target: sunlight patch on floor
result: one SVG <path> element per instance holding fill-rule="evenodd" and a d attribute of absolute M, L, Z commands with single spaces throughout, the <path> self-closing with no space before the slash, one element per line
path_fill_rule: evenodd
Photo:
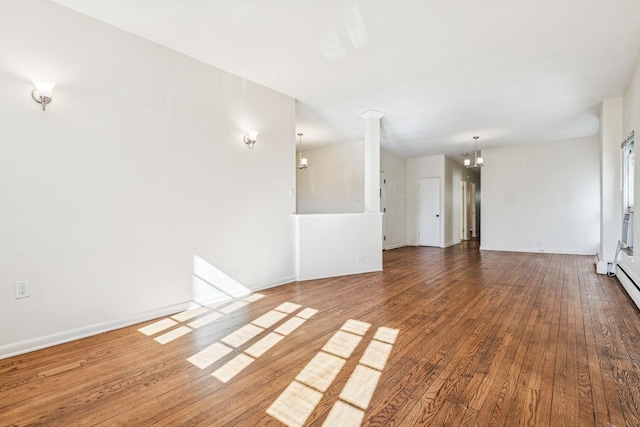
<path fill-rule="evenodd" d="M 336 425 L 338 420 L 341 426 L 359 425 L 361 424 L 352 424 L 359 416 L 360 422 L 364 417 L 364 411 L 368 408 L 378 383 L 381 377 L 400 330 L 386 327 L 379 327 L 373 338 L 369 343 L 357 365 L 339 395 L 340 400 L 335 403 L 329 415 L 322 426 L 330 427 Z M 348 409 L 349 404 L 353 405 Z M 342 416 L 346 418 L 336 418 Z"/>
<path fill-rule="evenodd" d="M 245 350 L 245 353 L 255 358 L 257 358 L 261 356 L 284 338 L 284 336 L 278 333 L 272 332 Z"/>
<path fill-rule="evenodd" d="M 235 303 L 223 308 L 219 309 L 220 312 L 226 314 L 230 314 L 230 313 L 248 305 L 249 303 L 245 301 L 239 301 Z"/>
<path fill-rule="evenodd" d="M 235 299 L 215 303 L 208 306 L 202 306 L 194 302 L 189 309 L 141 328 L 137 330 L 148 336 L 151 336 L 171 328 L 183 322 L 196 318 L 186 326 L 181 326 L 153 339 L 157 342 L 164 345 L 197 329 L 213 322 L 228 314 L 264 297 L 264 295 L 256 293 L 248 296 L 239 301 Z M 213 307 L 217 308 L 214 312 Z M 205 314 L 205 316 L 197 317 Z"/>
<path fill-rule="evenodd" d="M 251 322 L 252 324 L 263 328 L 267 328 L 272 326 L 280 321 L 287 316 L 287 314 L 276 310 L 272 310 L 267 313 Z"/>
<path fill-rule="evenodd" d="M 298 304 L 293 303 L 289 302 L 285 302 L 275 308 L 275 310 L 289 314 L 293 313 L 295 311 L 300 308 L 300 305 Z"/>
<path fill-rule="evenodd" d="M 264 328 L 259 327 L 252 324 L 249 324 L 244 326 L 223 338 L 220 341 L 232 347 L 237 348 L 241 346 L 258 335 L 264 331 Z"/>
<path fill-rule="evenodd" d="M 267 410 L 268 414 L 289 426 L 303 426 L 323 398 L 335 399 L 323 426 L 356 426 L 361 424 L 400 331 L 384 326 L 378 328 L 362 351 L 357 349 L 366 342 L 365 336 L 371 337 L 370 332 L 371 324 L 350 318 L 329 339 Z M 219 362 L 225 361 L 209 375 L 222 383 L 227 383 L 311 318 L 318 310 L 290 302 L 284 302 L 187 358 L 188 362 L 200 369 L 206 369 Z M 147 336 L 158 335 L 153 339 L 160 344 L 166 344 L 213 322 L 262 298 L 262 294 L 253 294 L 242 298 L 213 304 L 192 306 L 187 310 L 138 329 Z M 349 375 L 341 390 L 324 397 L 357 350 L 361 355 L 358 364 Z"/>
<path fill-rule="evenodd" d="M 215 371 L 211 375 L 223 383 L 227 382 L 244 369 L 257 358 L 261 356 L 301 325 L 318 311 L 314 309 L 305 308 L 268 334 L 247 348 L 240 354 Z M 221 340 L 230 345 L 237 348 L 266 331 L 266 328 L 270 327 L 287 317 L 292 313 L 300 307 L 300 305 L 287 302 L 239 329 Z M 262 324 L 264 328 L 255 325 Z M 301 319 L 300 314 L 306 317 Z"/>
<path fill-rule="evenodd" d="M 345 359 L 329 354 L 322 352 L 318 352 L 314 357 L 296 377 L 295 379 L 299 382 L 324 393 L 334 380 L 346 362 Z"/>
<path fill-rule="evenodd" d="M 292 427 L 301 427 L 318 404 L 323 397 L 322 393 L 295 381 L 293 381 L 267 410 L 267 413 L 280 421 L 286 425 Z"/>
<path fill-rule="evenodd" d="M 399 331 L 398 329 L 394 329 L 386 327 L 379 327 L 374 336 L 374 339 L 378 341 L 385 342 L 390 344 L 394 344 L 397 338 Z"/>
<path fill-rule="evenodd" d="M 196 302 L 207 305 L 203 302 L 223 298 L 230 297 L 239 298 L 251 294 L 251 290 L 223 272 L 205 259 L 195 254 L 193 260 L 193 281 L 192 290 L 193 298 Z"/>
<path fill-rule="evenodd" d="M 207 315 L 197 319 L 189 323 L 188 322 L 188 326 L 194 329 L 196 329 L 202 327 L 215 321 L 223 317 L 225 315 L 223 314 L 218 312 L 214 312 Z"/>
<path fill-rule="evenodd" d="M 380 371 L 361 365 L 357 365 L 344 387 L 339 397 L 344 401 L 353 405 L 361 409 L 366 410 L 381 375 Z"/>
<path fill-rule="evenodd" d="M 288 335 L 304 323 L 307 319 L 303 318 L 296 317 L 289 319 L 273 331 L 279 334 L 284 336 Z"/>
<path fill-rule="evenodd" d="M 183 322 L 191 319 L 209 311 L 206 307 L 200 306 L 193 308 L 177 314 L 170 317 L 179 322 Z"/>
<path fill-rule="evenodd" d="M 216 378 L 221 382 L 225 383 L 232 379 L 236 375 L 254 361 L 255 359 L 243 353 L 241 353 L 228 362 L 220 368 L 213 372 L 211 375 Z"/>
<path fill-rule="evenodd" d="M 323 425 L 329 426 L 354 427 L 361 426 L 364 416 L 364 412 L 346 403 L 339 401 L 337 401 L 332 408 Z"/>
<path fill-rule="evenodd" d="M 154 335 L 165 330 L 171 328 L 179 323 L 171 319 L 162 319 L 162 320 L 146 326 L 137 330 L 148 336 Z"/>
<path fill-rule="evenodd" d="M 187 358 L 189 362 L 201 369 L 204 369 L 222 358 L 233 351 L 232 348 L 218 342 L 216 342 L 202 350 L 194 355 Z"/>
<path fill-rule="evenodd" d="M 186 326 L 181 326 L 167 333 L 157 337 L 153 340 L 161 344 L 165 344 L 185 335 L 189 334 L 193 330 Z"/>
<path fill-rule="evenodd" d="M 334 382 L 363 339 L 371 325 L 365 322 L 350 319 L 334 334 L 266 411 L 270 415 L 290 427 L 303 425 Z M 379 327 L 365 349 L 358 363 L 347 380 L 323 425 L 329 427 L 337 426 L 344 427 L 361 425 L 365 412 L 369 405 L 392 350 L 399 331 L 388 327 Z"/>
<path fill-rule="evenodd" d="M 392 350 L 393 346 L 394 345 L 374 340 L 372 340 L 366 349 L 360 361 L 360 364 L 382 371 Z"/>
<path fill-rule="evenodd" d="M 235 352 L 239 352 L 210 375 L 224 383 L 230 380 L 257 359 L 262 356 L 318 312 L 318 310 L 308 307 L 300 309 L 301 305 L 290 302 L 284 302 L 273 309 L 244 325 L 186 359 L 190 363 L 200 369 L 205 369 Z M 178 320 L 183 322 L 193 319 L 187 326 L 180 326 L 154 338 L 158 343 L 165 344 L 189 333 L 196 329 L 211 323 L 221 318 L 227 314 L 262 298 L 262 294 L 253 294 L 239 301 L 235 300 L 225 304 L 215 303 L 215 310 L 209 307 L 198 306 L 172 316 L 172 319 L 163 319 L 138 330 L 148 336 L 161 332 L 178 325 Z M 340 342 L 335 342 L 334 346 L 340 346 Z M 273 331 L 268 330 L 275 327 Z"/>
<path fill-rule="evenodd" d="M 337 331 L 334 335 L 325 345 L 322 349 L 323 351 L 334 354 L 345 359 L 349 358 L 362 339 L 362 337 L 354 334 L 342 331 Z"/>

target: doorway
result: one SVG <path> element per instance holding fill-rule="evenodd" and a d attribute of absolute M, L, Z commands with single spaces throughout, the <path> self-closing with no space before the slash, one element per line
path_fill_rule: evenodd
<path fill-rule="evenodd" d="M 441 247 L 440 236 L 441 213 L 440 211 L 440 178 L 421 178 L 419 181 L 419 232 L 418 241 L 420 246 L 432 246 Z"/>
<path fill-rule="evenodd" d="M 476 183 L 472 182 L 462 181 L 460 183 L 460 240 L 463 241 L 478 238 L 478 224 L 477 207 Z"/>

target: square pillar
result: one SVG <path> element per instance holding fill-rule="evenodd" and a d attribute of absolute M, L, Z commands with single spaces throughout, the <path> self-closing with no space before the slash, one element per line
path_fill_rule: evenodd
<path fill-rule="evenodd" d="M 385 113 L 373 110 L 369 110 L 360 115 L 365 121 L 364 156 L 364 212 L 380 212 L 380 120 Z"/>

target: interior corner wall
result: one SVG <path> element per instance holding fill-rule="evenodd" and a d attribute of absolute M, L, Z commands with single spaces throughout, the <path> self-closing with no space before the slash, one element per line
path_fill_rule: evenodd
<path fill-rule="evenodd" d="M 308 167 L 304 169 L 296 169 L 297 185 L 297 214 L 343 213 L 362 213 L 364 209 L 364 146 L 362 142 L 357 142 L 309 150 L 303 150 L 304 157 L 308 159 Z"/>
<path fill-rule="evenodd" d="M 482 171 L 481 236 L 481 249 L 512 251 L 584 254 L 597 254 L 599 247 L 600 182 L 599 173 L 599 145 L 598 136 L 552 142 L 522 145 L 496 149 L 483 150 L 484 166 Z"/>
<path fill-rule="evenodd" d="M 386 238 L 383 243 L 385 249 L 392 249 L 406 245 L 407 215 L 407 159 L 397 156 L 385 150 L 381 150 L 381 169 L 384 173 L 386 182 L 385 186 L 386 206 L 386 210 L 383 217 L 385 234 Z"/>
<path fill-rule="evenodd" d="M 441 217 L 442 219 L 445 211 L 444 199 L 445 189 L 445 155 L 438 155 L 436 156 L 431 156 L 407 159 L 407 245 L 419 246 L 419 181 L 423 178 L 440 178 L 440 207 Z M 444 247 L 444 235 L 445 221 L 441 221 L 440 228 L 440 247 Z"/>
<path fill-rule="evenodd" d="M 191 300 L 195 257 L 204 260 L 253 291 L 295 279 L 294 229 L 291 214 L 294 210 L 295 101 L 290 98 L 44 0 L 3 0 L 0 15 L 0 120 L 0 324 L 20 324 L 20 328 L 3 327 L 0 337 L 0 355 L 10 351 L 87 330 L 90 325 L 102 325 Z M 31 98 L 32 78 L 56 80 L 53 99 L 44 112 Z M 14 299 L 14 282 L 29 280 L 31 297 Z M 261 132 L 252 151 L 242 142 L 245 131 L 254 128 Z"/>

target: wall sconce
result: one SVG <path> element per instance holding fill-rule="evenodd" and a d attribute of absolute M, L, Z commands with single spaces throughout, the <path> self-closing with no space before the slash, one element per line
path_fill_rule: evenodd
<path fill-rule="evenodd" d="M 248 133 L 244 135 L 244 141 L 251 150 L 254 146 L 256 141 L 257 136 L 259 133 L 259 131 L 253 130 L 248 132 Z"/>
<path fill-rule="evenodd" d="M 52 98 L 52 91 L 56 83 L 51 81 L 39 80 L 34 80 L 33 82 L 36 87 L 32 92 L 32 97 L 34 100 L 42 105 L 42 111 L 44 111 L 47 104 L 51 102 Z"/>

